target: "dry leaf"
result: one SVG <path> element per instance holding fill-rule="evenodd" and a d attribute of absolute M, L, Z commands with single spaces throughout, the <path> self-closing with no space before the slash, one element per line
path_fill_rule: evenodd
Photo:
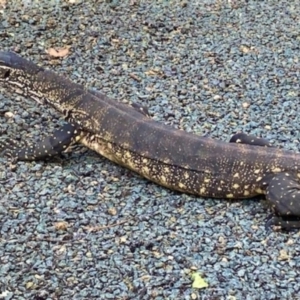
<path fill-rule="evenodd" d="M 5 8 L 6 2 L 6 0 L 0 0 L 0 8 Z"/>
<path fill-rule="evenodd" d="M 192 284 L 192 288 L 201 289 L 208 287 L 208 283 L 202 278 L 198 272 L 194 272 L 191 277 L 192 277 L 193 282 Z"/>
<path fill-rule="evenodd" d="M 68 47 L 60 48 L 50 48 L 45 52 L 47 53 L 51 56 L 56 57 L 64 57 L 69 54 L 69 52 L 70 46 L 66 46 Z"/>

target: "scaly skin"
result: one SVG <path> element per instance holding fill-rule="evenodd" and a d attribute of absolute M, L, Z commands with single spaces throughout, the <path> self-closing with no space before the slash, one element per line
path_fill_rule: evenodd
<path fill-rule="evenodd" d="M 146 110 L 119 103 L 95 91 L 91 91 L 51 71 L 42 68 L 10 52 L 0 52 L 0 81 L 2 86 L 7 87 L 24 96 L 29 96 L 43 104 L 48 104 L 55 108 L 64 115 L 66 120 L 77 129 L 73 132 L 68 132 L 67 138 L 63 139 L 55 136 L 55 140 L 65 143 L 63 149 L 73 142 L 79 142 L 109 159 L 136 172 L 146 178 L 171 189 L 206 197 L 223 198 L 249 198 L 263 193 L 272 204 L 277 214 L 285 219 L 287 227 L 300 227 L 300 199 L 298 178 L 300 174 L 300 154 L 265 146 L 269 146 L 268 142 L 254 137 L 239 136 L 232 141 L 243 143 L 228 143 L 199 136 L 179 130 L 153 120 L 147 116 Z M 31 146 L 31 156 L 26 155 L 26 148 L 11 147 L 12 155 L 18 159 L 37 159 L 45 157 L 45 153 L 33 155 Z M 52 139 L 48 138 L 46 144 L 42 142 L 39 148 L 43 147 L 53 154 L 63 151 Z M 2 143 L 8 148 L 8 143 Z"/>

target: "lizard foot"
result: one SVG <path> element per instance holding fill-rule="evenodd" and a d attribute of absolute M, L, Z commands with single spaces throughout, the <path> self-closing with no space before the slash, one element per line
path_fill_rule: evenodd
<path fill-rule="evenodd" d="M 288 230 L 295 228 L 300 228 L 300 185 L 297 178 L 296 174 L 284 173 L 278 173 L 271 177 L 272 178 L 265 183 L 267 184 L 266 191 L 266 198 L 271 204 L 275 212 L 275 216 L 268 221 L 269 225 L 279 226 L 283 229 Z"/>

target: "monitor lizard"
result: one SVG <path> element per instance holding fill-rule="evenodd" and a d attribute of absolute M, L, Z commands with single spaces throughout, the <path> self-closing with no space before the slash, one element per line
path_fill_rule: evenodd
<path fill-rule="evenodd" d="M 249 198 L 258 195 L 264 195 L 273 208 L 275 214 L 270 223 L 286 229 L 300 228 L 300 154 L 274 147 L 266 140 L 242 133 L 234 135 L 229 143 L 197 135 L 173 128 L 150 118 L 147 109 L 137 104 L 129 105 L 116 101 L 96 91 L 89 89 L 23 58 L 12 52 L 0 51 L 0 85 L 26 97 L 31 97 L 42 105 L 47 104 L 53 107 L 62 114 L 68 123 L 38 143 L 23 146 L 11 140 L 1 141 L 0 148 L 17 160 L 35 160 L 53 156 L 65 151 L 70 145 L 79 142 L 119 165 L 129 168 L 144 177 L 158 184 L 171 189 L 204 197 L 235 199 Z"/>

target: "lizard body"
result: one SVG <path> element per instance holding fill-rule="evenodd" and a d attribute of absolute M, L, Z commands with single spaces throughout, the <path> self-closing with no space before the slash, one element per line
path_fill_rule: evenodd
<path fill-rule="evenodd" d="M 136 104 L 130 106 L 113 100 L 96 91 L 89 90 L 49 70 L 44 69 L 29 61 L 11 52 L 0 52 L 0 81 L 2 86 L 7 87 L 24 96 L 28 96 L 43 104 L 49 104 L 63 114 L 68 124 L 35 146 L 19 147 L 9 142 L 2 142 L 2 146 L 9 151 L 14 158 L 21 160 L 41 159 L 58 154 L 74 143 L 79 142 L 112 161 L 136 172 L 142 176 L 161 185 L 171 189 L 206 197 L 238 199 L 251 197 L 262 194 L 269 200 L 278 216 L 275 223 L 287 228 L 300 227 L 300 154 L 271 147 L 268 141 L 243 134 L 235 135 L 229 143 L 200 136 L 173 128 L 150 118 L 146 109 Z"/>

